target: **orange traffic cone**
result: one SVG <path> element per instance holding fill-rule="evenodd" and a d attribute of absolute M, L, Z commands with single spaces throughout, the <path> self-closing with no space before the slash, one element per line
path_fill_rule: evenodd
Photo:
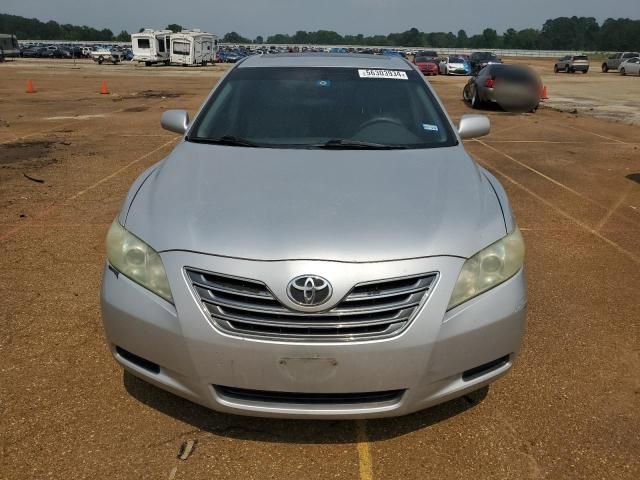
<path fill-rule="evenodd" d="M 26 93 L 35 93 L 36 91 L 33 84 L 32 80 L 29 79 L 27 83 L 27 86 Z"/>
<path fill-rule="evenodd" d="M 108 87 L 107 89 L 107 84 L 105 80 L 102 80 L 100 92 L 100 94 L 109 94 Z"/>
<path fill-rule="evenodd" d="M 542 93 L 540 98 L 543 100 L 545 100 L 549 98 L 548 96 L 548 92 L 546 84 L 544 87 L 543 85 Z"/>

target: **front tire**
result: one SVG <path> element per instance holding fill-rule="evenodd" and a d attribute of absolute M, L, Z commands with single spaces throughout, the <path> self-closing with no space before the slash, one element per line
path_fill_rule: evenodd
<path fill-rule="evenodd" d="M 605 63 L 603 64 L 602 65 L 602 72 L 604 73 L 608 73 L 609 69 L 607 64 Z"/>
<path fill-rule="evenodd" d="M 104 59 L 101 55 L 98 59 L 98 64 L 101 65 L 103 64 L 104 60 Z"/>
<path fill-rule="evenodd" d="M 624 68 L 621 68 L 620 71 L 620 75 L 625 76 L 626 74 L 626 72 Z"/>
<path fill-rule="evenodd" d="M 558 64 L 554 65 L 554 69 L 553 70 L 555 74 L 559 73 L 558 65 L 556 65 Z"/>

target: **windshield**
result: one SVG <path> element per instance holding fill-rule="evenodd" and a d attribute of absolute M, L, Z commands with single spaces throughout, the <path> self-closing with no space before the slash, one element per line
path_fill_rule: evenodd
<path fill-rule="evenodd" d="M 465 61 L 463 58 L 459 57 L 450 57 L 449 59 L 449 63 L 464 63 Z"/>
<path fill-rule="evenodd" d="M 420 57 L 416 57 L 415 61 L 417 62 L 415 63 L 433 63 L 433 58 L 431 57 L 426 57 L 422 56 Z"/>
<path fill-rule="evenodd" d="M 378 70 L 365 70 L 354 68 L 245 68 L 234 69 L 205 105 L 190 132 L 187 140 L 241 145 L 286 148 L 381 148 L 426 148 L 456 145 L 457 141 L 448 121 L 421 76 L 416 71 Z"/>

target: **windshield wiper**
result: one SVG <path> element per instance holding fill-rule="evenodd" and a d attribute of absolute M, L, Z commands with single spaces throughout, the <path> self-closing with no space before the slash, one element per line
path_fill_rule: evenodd
<path fill-rule="evenodd" d="M 233 146 L 256 147 L 262 146 L 249 140 L 239 137 L 231 135 L 223 135 L 223 136 L 215 138 L 197 137 L 188 139 L 191 141 L 212 144 Z"/>
<path fill-rule="evenodd" d="M 398 145 L 388 145 L 376 143 L 344 139 L 331 139 L 324 143 L 313 145 L 311 146 L 315 148 L 338 149 L 379 149 L 383 150 L 398 149 L 406 149 L 406 146 Z"/>

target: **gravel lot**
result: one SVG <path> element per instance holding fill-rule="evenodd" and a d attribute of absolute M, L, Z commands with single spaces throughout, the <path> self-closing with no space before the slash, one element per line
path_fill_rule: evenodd
<path fill-rule="evenodd" d="M 135 176 L 169 152 L 178 139 L 158 126 L 162 110 L 185 107 L 193 114 L 226 67 L 218 66 L 203 69 L 159 68 L 32 60 L 0 64 L 0 478 L 144 478 L 167 479 L 226 478 L 258 479 L 533 478 L 640 479 L 640 300 L 640 143 L 638 126 L 598 118 L 600 111 L 629 104 L 637 116 L 640 80 L 592 71 L 587 75 L 552 75 L 553 61 L 531 61 L 545 76 L 554 108 L 566 101 L 590 105 L 574 114 L 542 107 L 536 114 L 515 115 L 491 109 L 492 135 L 466 143 L 470 154 L 495 173 L 508 191 L 527 244 L 527 271 L 530 307 L 528 331 L 521 357 L 510 374 L 483 391 L 407 417 L 363 422 L 313 422 L 245 418 L 218 414 L 157 389 L 121 372 L 104 344 L 99 308 L 99 290 L 106 232 Z M 434 77 L 431 81 L 456 121 L 471 110 L 460 100 L 465 78 Z M 188 440 L 198 441 L 187 461 L 175 457 Z M 32 79 L 38 93 L 24 94 L 27 80 Z M 98 94 L 103 78 L 112 94 Z"/>

